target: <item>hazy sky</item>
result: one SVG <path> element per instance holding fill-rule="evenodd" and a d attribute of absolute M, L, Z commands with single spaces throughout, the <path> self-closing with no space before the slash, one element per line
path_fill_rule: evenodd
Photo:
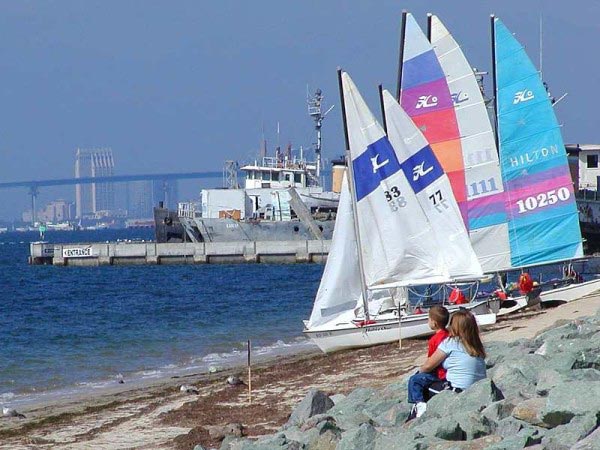
<path fill-rule="evenodd" d="M 596 0 L 547 1 L 535 0 L 375 1 L 310 0 L 298 1 L 182 1 L 72 0 L 50 1 L 2 0 L 0 7 L 0 181 L 72 177 L 76 147 L 112 147 L 118 174 L 162 172 L 220 170 L 225 159 L 248 161 L 257 154 L 263 124 L 271 150 L 276 142 L 277 121 L 280 125 L 281 143 L 308 146 L 314 141 L 312 124 L 307 115 L 306 90 L 323 89 L 326 105 L 337 105 L 324 122 L 324 157 L 332 158 L 344 153 L 336 75 L 337 65 L 349 72 L 375 111 L 379 112 L 376 88 L 378 82 L 393 91 L 397 68 L 399 22 L 402 8 L 414 14 L 424 29 L 426 12 L 436 13 L 461 44 L 472 65 L 485 70 L 490 69 L 489 14 L 495 12 L 516 35 L 537 64 L 539 57 L 539 22 L 543 14 L 543 75 L 555 96 L 569 94 L 556 108 L 566 142 L 598 143 L 599 66 L 600 2 Z M 0 219 L 17 217 L 28 202 L 25 190 L 0 190 Z M 72 199 L 74 188 L 42 190 L 41 203 L 59 195 Z M 203 186 L 216 185 L 217 181 L 196 181 L 183 190 L 190 196 Z"/>

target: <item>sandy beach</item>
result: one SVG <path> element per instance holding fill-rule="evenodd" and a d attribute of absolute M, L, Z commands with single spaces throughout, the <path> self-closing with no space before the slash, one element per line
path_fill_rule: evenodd
<path fill-rule="evenodd" d="M 238 422 L 243 424 L 246 436 L 257 436 L 273 432 L 286 421 L 293 408 L 305 395 L 309 388 L 317 388 L 329 393 L 347 393 L 360 386 L 379 387 L 398 380 L 402 375 L 411 370 L 423 359 L 426 349 L 426 339 L 405 340 L 400 349 L 398 343 L 325 355 L 316 351 L 290 357 L 281 357 L 252 368 L 252 394 L 250 400 L 247 383 L 248 377 L 247 369 L 231 370 L 210 374 L 198 374 L 175 378 L 154 385 L 140 385 L 133 388 L 126 383 L 100 395 L 83 396 L 35 406 L 23 411 L 26 419 L 8 418 L 0 420 L 0 449 L 52 448 L 57 449 L 108 448 L 115 449 L 135 448 L 144 449 L 192 449 L 197 443 L 209 447 L 219 447 L 219 440 L 211 437 L 205 426 Z M 600 307 L 600 295 L 595 295 L 551 309 L 521 313 L 500 321 L 484 332 L 484 341 L 511 341 L 533 337 L 541 331 L 582 316 L 594 315 Z M 233 386 L 226 383 L 227 376 L 237 374 L 245 383 Z M 192 385 L 198 389 L 198 394 L 181 393 L 179 387 L 183 384 Z"/>

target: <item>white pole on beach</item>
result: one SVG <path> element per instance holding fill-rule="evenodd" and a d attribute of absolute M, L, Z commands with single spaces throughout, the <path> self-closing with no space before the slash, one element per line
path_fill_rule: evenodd
<path fill-rule="evenodd" d="M 249 402 L 251 405 L 252 401 L 252 395 L 251 368 L 251 342 L 249 339 L 247 342 L 247 355 L 248 377 L 248 386 Z"/>
<path fill-rule="evenodd" d="M 399 340 L 398 341 L 400 350 L 402 347 L 401 323 L 401 301 L 399 298 L 398 305 L 398 336 Z M 393 293 L 393 289 L 389 291 L 392 298 L 392 301 L 395 302 L 394 294 Z"/>

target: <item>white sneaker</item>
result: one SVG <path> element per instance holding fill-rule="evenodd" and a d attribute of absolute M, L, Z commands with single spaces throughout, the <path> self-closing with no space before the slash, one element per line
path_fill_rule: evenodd
<path fill-rule="evenodd" d="M 417 418 L 421 416 L 425 413 L 427 407 L 425 402 L 418 402 L 416 405 L 416 416 Z"/>

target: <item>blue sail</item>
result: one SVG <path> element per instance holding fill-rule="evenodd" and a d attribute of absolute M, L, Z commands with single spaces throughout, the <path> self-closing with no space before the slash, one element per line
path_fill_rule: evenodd
<path fill-rule="evenodd" d="M 537 70 L 518 41 L 499 19 L 494 19 L 497 119 L 500 160 L 505 191 L 505 205 L 509 220 L 509 238 L 511 250 L 511 266 L 520 267 L 573 259 L 583 255 L 582 242 L 573 185 L 568 165 L 567 156 L 558 123 L 546 89 Z"/>

